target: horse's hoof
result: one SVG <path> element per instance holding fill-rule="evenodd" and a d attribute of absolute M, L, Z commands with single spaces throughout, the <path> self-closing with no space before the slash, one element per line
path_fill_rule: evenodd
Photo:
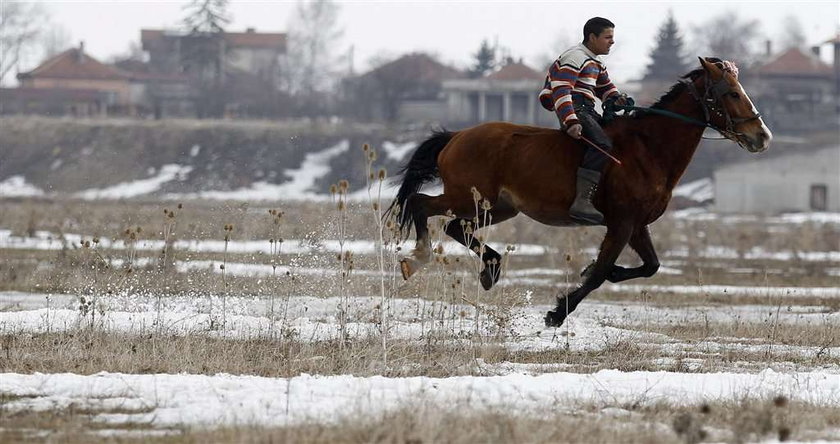
<path fill-rule="evenodd" d="M 408 280 L 409 278 L 413 273 L 408 259 L 403 259 L 400 261 L 400 265 L 402 276 L 404 280 Z"/>
<path fill-rule="evenodd" d="M 563 323 L 566 317 L 566 314 L 561 312 L 555 311 L 548 311 L 544 319 L 546 327 L 552 328 L 553 327 L 560 327 Z"/>
<path fill-rule="evenodd" d="M 484 290 L 490 290 L 493 286 L 495 282 L 493 280 L 489 273 L 488 273 L 486 269 L 484 271 L 480 272 L 479 277 L 480 282 Z"/>

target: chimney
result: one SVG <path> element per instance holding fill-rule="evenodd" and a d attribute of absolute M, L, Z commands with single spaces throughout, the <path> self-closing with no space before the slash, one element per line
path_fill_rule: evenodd
<path fill-rule="evenodd" d="M 833 64 L 835 77 L 836 89 L 836 95 L 838 96 L 838 100 L 840 100 L 840 36 L 833 41 Z"/>
<path fill-rule="evenodd" d="M 816 45 L 811 47 L 811 51 L 814 56 L 818 59 L 820 58 L 821 48 L 819 45 Z"/>
<path fill-rule="evenodd" d="M 79 43 L 79 47 L 77 51 L 77 62 L 79 63 L 83 63 L 84 61 L 84 41 L 80 41 Z"/>
<path fill-rule="evenodd" d="M 772 41 L 768 39 L 768 40 L 765 41 L 766 55 L 768 57 L 772 56 Z"/>

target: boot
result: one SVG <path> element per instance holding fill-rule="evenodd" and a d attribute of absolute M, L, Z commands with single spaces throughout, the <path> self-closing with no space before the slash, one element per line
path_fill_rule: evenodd
<path fill-rule="evenodd" d="M 599 225 L 603 223 L 603 214 L 598 211 L 592 204 L 592 199 L 597 189 L 601 174 L 597 171 L 581 168 L 577 170 L 576 192 L 576 196 L 575 200 L 571 206 L 569 212 L 570 217 L 577 220 L 591 224 Z"/>

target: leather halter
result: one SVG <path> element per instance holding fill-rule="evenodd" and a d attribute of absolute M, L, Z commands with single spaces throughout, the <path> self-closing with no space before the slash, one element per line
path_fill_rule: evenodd
<path fill-rule="evenodd" d="M 722 76 L 718 81 L 712 81 L 708 72 L 706 71 L 704 81 L 706 86 L 703 96 L 700 95 L 693 81 L 686 79 L 679 80 L 686 85 L 689 92 L 699 103 L 704 113 L 705 126 L 713 129 L 717 131 L 726 138 L 740 144 L 742 143 L 736 137 L 744 134 L 735 130 L 735 126 L 742 123 L 760 119 L 761 114 L 754 112 L 752 116 L 741 118 L 732 118 L 729 112 L 722 104 L 721 100 L 723 96 L 731 92 L 732 89 Z M 712 114 L 716 115 L 721 118 L 726 122 L 725 128 L 721 128 L 713 124 L 711 121 Z"/>

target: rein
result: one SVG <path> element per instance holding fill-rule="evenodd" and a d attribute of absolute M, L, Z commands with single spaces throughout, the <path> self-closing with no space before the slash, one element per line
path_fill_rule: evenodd
<path fill-rule="evenodd" d="M 616 111 L 624 111 L 625 113 L 634 112 L 655 114 L 677 119 L 695 125 L 713 129 L 721 134 L 722 138 L 703 138 L 709 140 L 721 140 L 728 139 L 740 144 L 735 137 L 741 133 L 734 130 L 734 126 L 741 123 L 761 118 L 760 113 L 753 113 L 751 117 L 733 119 L 725 108 L 719 106 L 720 98 L 731 91 L 728 85 L 722 80 L 713 83 L 705 89 L 705 94 L 701 97 L 692 81 L 681 79 L 681 83 L 685 84 L 689 92 L 702 107 L 705 117 L 705 122 L 677 113 L 657 108 L 643 107 L 636 107 L 632 98 L 626 97 L 627 105 L 617 105 L 612 100 L 604 104 L 604 118 L 607 122 L 616 116 Z M 711 123 L 710 110 L 726 120 L 726 128 L 721 128 Z M 709 78 L 708 73 L 705 78 L 708 85 Z"/>

